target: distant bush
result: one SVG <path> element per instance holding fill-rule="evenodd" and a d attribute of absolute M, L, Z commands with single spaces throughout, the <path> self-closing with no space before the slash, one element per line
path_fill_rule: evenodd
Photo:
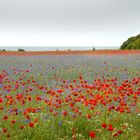
<path fill-rule="evenodd" d="M 18 49 L 18 51 L 26 51 L 23 49 Z"/>
<path fill-rule="evenodd" d="M 5 51 L 7 50 L 3 49 L 1 50 L 0 51 Z"/>
<path fill-rule="evenodd" d="M 93 47 L 92 50 L 95 51 L 95 47 Z"/>
<path fill-rule="evenodd" d="M 121 45 L 120 49 L 123 50 L 135 50 L 140 49 L 140 33 L 139 35 L 132 37 L 131 37 Z"/>

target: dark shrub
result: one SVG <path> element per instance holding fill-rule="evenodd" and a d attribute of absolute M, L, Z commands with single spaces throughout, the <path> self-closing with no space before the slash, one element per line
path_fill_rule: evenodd
<path fill-rule="evenodd" d="M 18 49 L 18 51 L 26 51 L 23 49 Z"/>

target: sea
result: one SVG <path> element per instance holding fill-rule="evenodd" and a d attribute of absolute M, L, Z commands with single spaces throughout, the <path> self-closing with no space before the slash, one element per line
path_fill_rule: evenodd
<path fill-rule="evenodd" d="M 9 51 L 17 51 L 19 49 L 24 49 L 26 51 L 54 51 L 58 50 L 56 51 L 61 50 L 93 50 L 94 47 L 95 49 L 96 50 L 116 50 L 120 48 L 117 46 L 80 46 L 82 47 L 72 46 L 73 47 L 69 46 L 62 46 L 64 47 L 60 46 L 7 46 L 9 47 L 0 46 L 0 50 L 6 49 L 4 50 Z"/>

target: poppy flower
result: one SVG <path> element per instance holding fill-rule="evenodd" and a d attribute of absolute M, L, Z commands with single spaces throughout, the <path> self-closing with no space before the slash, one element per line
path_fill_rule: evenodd
<path fill-rule="evenodd" d="M 117 132 L 118 134 L 122 134 L 122 130 L 118 130 Z"/>
<path fill-rule="evenodd" d="M 29 127 L 34 127 L 34 123 L 32 122 L 30 122 L 29 125 Z"/>
<path fill-rule="evenodd" d="M 1 99 L 0 97 L 0 103 L 4 102 L 3 101 L 2 97 Z"/>
<path fill-rule="evenodd" d="M 112 136 L 117 137 L 118 135 L 118 133 L 116 133 Z"/>
<path fill-rule="evenodd" d="M 68 115 L 68 112 L 67 111 L 63 111 L 63 115 L 66 116 Z"/>
<path fill-rule="evenodd" d="M 6 114 L 3 118 L 3 120 L 7 120 L 8 118 L 8 116 Z"/>
<path fill-rule="evenodd" d="M 95 138 L 96 136 L 95 132 L 94 131 L 90 131 L 89 134 L 90 138 Z"/>
<path fill-rule="evenodd" d="M 11 123 L 14 124 L 16 123 L 16 120 L 12 120 Z"/>
<path fill-rule="evenodd" d="M 21 124 L 20 129 L 24 129 L 24 126 L 22 125 Z"/>
<path fill-rule="evenodd" d="M 102 123 L 102 127 L 105 128 L 107 127 L 107 124 L 106 123 Z"/>
<path fill-rule="evenodd" d="M 6 127 L 5 129 L 4 127 L 2 130 L 3 133 L 6 133 L 7 131 Z"/>
<path fill-rule="evenodd" d="M 110 125 L 109 123 L 108 127 L 108 131 L 113 131 L 114 129 L 111 123 Z"/>
<path fill-rule="evenodd" d="M 91 117 L 91 114 L 87 114 L 86 117 L 87 119 L 91 119 L 92 115 Z"/>

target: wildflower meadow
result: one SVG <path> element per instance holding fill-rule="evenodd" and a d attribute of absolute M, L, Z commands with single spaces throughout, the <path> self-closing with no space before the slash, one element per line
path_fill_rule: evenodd
<path fill-rule="evenodd" d="M 0 140 L 93 140 L 91 139 L 100 140 L 140 140 L 140 55 L 136 54 L 130 55 L 132 54 L 125 55 L 97 55 L 93 56 L 87 55 L 66 55 L 60 56 L 52 55 L 44 56 L 46 55 L 34 56 L 0 56 Z"/>

